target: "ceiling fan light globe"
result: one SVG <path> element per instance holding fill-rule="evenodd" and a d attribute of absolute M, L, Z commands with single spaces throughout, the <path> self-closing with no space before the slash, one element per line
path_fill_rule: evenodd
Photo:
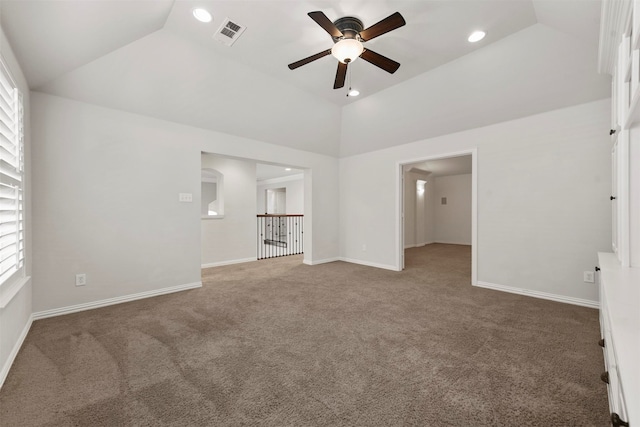
<path fill-rule="evenodd" d="M 333 56 L 341 62 L 346 64 L 347 63 L 352 62 L 359 57 L 362 53 L 364 49 L 362 43 L 355 39 L 343 39 L 335 43 L 331 51 Z"/>

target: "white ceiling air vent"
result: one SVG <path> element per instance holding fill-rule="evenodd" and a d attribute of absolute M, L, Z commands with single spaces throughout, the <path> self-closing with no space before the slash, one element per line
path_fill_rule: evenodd
<path fill-rule="evenodd" d="M 241 35 L 245 30 L 247 28 L 243 26 L 232 21 L 228 18 L 226 18 L 222 25 L 218 29 L 213 38 L 218 41 L 230 47 Z"/>

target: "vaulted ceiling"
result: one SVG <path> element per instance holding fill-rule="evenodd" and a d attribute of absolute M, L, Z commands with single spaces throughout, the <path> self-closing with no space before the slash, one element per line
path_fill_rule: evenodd
<path fill-rule="evenodd" d="M 379 1 L 293 0 L 153 0 L 0 0 L 0 22 L 33 90 L 172 121 L 333 156 L 350 155 L 598 99 L 608 96 L 610 77 L 597 74 L 600 0 L 467 0 L 449 1 L 383 0 Z M 329 35 L 306 15 L 317 9 L 333 20 L 346 15 L 360 18 L 367 27 L 398 10 L 408 24 L 369 42 L 365 46 L 402 64 L 393 76 L 360 59 L 350 64 L 350 84 L 361 91 L 361 97 L 346 97 L 346 90 L 332 89 L 337 62 L 331 55 L 292 71 L 286 65 L 333 46 Z M 226 17 L 247 28 L 230 48 L 212 38 Z M 214 21 L 204 24 L 193 19 L 192 10 L 202 6 L 212 13 Z M 485 39 L 472 45 L 465 39 L 476 28 L 488 32 Z M 419 121 L 415 109 L 425 112 Z"/>

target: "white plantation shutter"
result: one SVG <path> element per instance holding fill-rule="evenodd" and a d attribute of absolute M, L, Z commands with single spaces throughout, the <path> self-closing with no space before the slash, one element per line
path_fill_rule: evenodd
<path fill-rule="evenodd" d="M 16 272 L 22 268 L 24 261 L 23 201 L 23 169 L 24 165 L 23 146 L 24 135 L 23 130 L 23 114 L 22 97 L 4 65 L 0 59 L 0 286 Z"/>

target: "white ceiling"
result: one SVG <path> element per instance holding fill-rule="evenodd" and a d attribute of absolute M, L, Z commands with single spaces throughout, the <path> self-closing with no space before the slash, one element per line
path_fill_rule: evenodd
<path fill-rule="evenodd" d="M 271 179 L 278 178 L 286 177 L 296 175 L 300 175 L 304 173 L 304 171 L 300 169 L 297 169 L 281 165 L 274 165 L 258 163 L 256 165 L 256 175 L 257 181 L 262 181 Z"/>
<path fill-rule="evenodd" d="M 162 28 L 173 6 L 173 0 L 135 1 L 80 1 L 2 0 L 1 23 L 4 30 L 10 38 L 31 88 L 36 88 L 52 79 L 92 61 L 140 38 Z"/>
<path fill-rule="evenodd" d="M 441 176 L 468 174 L 472 173 L 472 155 L 465 155 L 463 156 L 459 156 L 441 159 L 419 162 L 407 165 L 404 165 L 404 170 L 422 174 L 430 178 Z"/>
<path fill-rule="evenodd" d="M 346 97 L 346 90 L 333 90 L 337 61 L 330 55 L 292 71 L 288 69 L 287 64 L 331 48 L 333 44 L 331 37 L 306 14 L 311 11 L 320 10 L 332 21 L 344 16 L 355 16 L 363 21 L 365 28 L 398 11 L 406 18 L 407 25 L 365 43 L 366 47 L 401 63 L 400 69 L 392 75 L 362 60 L 356 60 L 350 65 L 352 85 L 360 90 L 363 96 L 372 94 L 457 58 L 514 32 L 536 23 L 535 11 L 530 1 L 415 1 L 261 1 L 219 1 L 207 2 L 215 20 L 209 25 L 195 25 L 191 13 L 194 2 L 178 1 L 169 15 L 165 28 L 207 48 L 216 54 L 242 63 L 339 105 L 344 105 L 353 100 Z M 214 41 L 210 37 L 226 17 L 248 28 L 231 49 Z M 486 28 L 488 37 L 478 45 L 469 44 L 465 39 L 475 28 Z"/>
<path fill-rule="evenodd" d="M 358 115 L 367 114 L 367 101 L 405 82 L 421 78 L 471 54 L 477 57 L 486 49 L 538 24 L 546 27 L 546 34 L 556 34 L 582 54 L 571 57 L 571 68 L 552 77 L 543 74 L 527 81 L 531 93 L 517 94 L 529 106 L 518 114 L 529 114 L 599 98 L 608 88 L 606 78 L 598 79 L 596 65 L 601 0 L 382 0 L 376 1 L 354 0 L 175 0 L 0 0 L 0 21 L 32 89 L 77 100 L 337 157 L 344 142 L 343 106 Z M 360 59 L 351 64 L 351 84 L 362 92 L 360 97 L 347 99 L 345 91 L 332 89 L 337 61 L 330 55 L 292 71 L 286 65 L 332 47 L 330 36 L 306 15 L 311 11 L 321 10 L 332 20 L 348 15 L 361 19 L 366 27 L 399 10 L 408 24 L 368 42 L 365 46 L 402 64 L 393 76 Z M 248 28 L 231 48 L 214 41 L 212 36 L 226 16 Z M 499 81 L 506 86 L 520 77 L 510 73 L 509 57 L 487 57 Z M 474 125 L 514 118 L 498 104 L 484 111 L 483 119 Z M 191 12 L 195 6 L 207 8 L 215 18 L 207 25 L 194 20 Z M 475 45 L 465 41 L 470 32 L 479 28 L 487 31 L 487 37 Z M 539 86 L 552 93 L 561 93 L 562 101 L 536 99 Z M 405 137 L 378 144 L 391 146 L 415 137 L 410 131 Z M 477 89 L 481 92 L 483 80 L 493 76 L 483 74 L 475 77 Z M 448 124 L 437 133 L 456 131 Z M 574 82 L 569 91 L 563 85 Z M 541 61 L 539 55 L 530 60 Z M 527 67 L 521 60 L 517 65 Z"/>

